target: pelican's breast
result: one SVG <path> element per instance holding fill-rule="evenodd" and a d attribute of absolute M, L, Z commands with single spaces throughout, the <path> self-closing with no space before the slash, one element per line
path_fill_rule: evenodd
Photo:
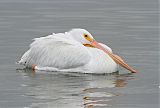
<path fill-rule="evenodd" d="M 91 56 L 91 60 L 90 61 L 86 66 L 86 68 L 88 68 L 90 72 L 95 73 L 110 73 L 118 71 L 118 66 L 112 58 L 101 50 L 96 48 L 91 48 L 89 47 L 87 48 Z"/>

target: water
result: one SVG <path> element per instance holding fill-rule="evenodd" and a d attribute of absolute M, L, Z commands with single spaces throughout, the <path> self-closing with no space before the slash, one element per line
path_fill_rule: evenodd
<path fill-rule="evenodd" d="M 158 108 L 158 96 L 159 92 L 158 85 L 159 85 L 158 76 L 159 72 L 158 67 L 158 0 L 0 0 L 0 108 Z M 128 71 L 121 69 L 119 73 L 107 75 L 96 75 L 72 73 L 44 72 L 38 72 L 34 74 L 31 70 L 15 70 L 20 67 L 14 64 L 27 49 L 33 38 L 43 36 L 55 32 L 64 32 L 77 27 L 89 30 L 96 39 L 96 40 L 104 43 L 111 47 L 115 53 L 123 57 L 128 63 L 139 71 L 137 74 L 128 74 Z"/>

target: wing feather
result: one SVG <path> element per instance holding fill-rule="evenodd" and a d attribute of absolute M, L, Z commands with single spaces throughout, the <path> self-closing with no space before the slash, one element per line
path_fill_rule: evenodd
<path fill-rule="evenodd" d="M 53 34 L 55 35 L 51 35 L 44 37 L 34 39 L 34 42 L 30 44 L 30 49 L 24 54 L 26 58 L 25 59 L 25 65 L 29 67 L 33 64 L 43 67 L 52 67 L 61 69 L 74 68 L 82 66 L 88 63 L 91 58 L 89 53 L 87 49 L 81 44 L 71 39 L 63 38 L 63 34 Z"/>

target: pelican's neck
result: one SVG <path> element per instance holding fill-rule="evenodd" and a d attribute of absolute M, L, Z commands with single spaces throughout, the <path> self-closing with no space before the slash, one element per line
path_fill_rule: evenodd
<path fill-rule="evenodd" d="M 102 43 L 99 43 L 99 44 L 112 53 L 112 49 L 106 45 Z"/>

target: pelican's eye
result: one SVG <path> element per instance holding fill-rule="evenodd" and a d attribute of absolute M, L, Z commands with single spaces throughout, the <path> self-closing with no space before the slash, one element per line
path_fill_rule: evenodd
<path fill-rule="evenodd" d="M 89 41 L 91 40 L 90 36 L 87 34 L 83 34 L 84 38 Z"/>
<path fill-rule="evenodd" d="M 88 37 L 88 35 L 86 34 L 83 36 Z"/>

